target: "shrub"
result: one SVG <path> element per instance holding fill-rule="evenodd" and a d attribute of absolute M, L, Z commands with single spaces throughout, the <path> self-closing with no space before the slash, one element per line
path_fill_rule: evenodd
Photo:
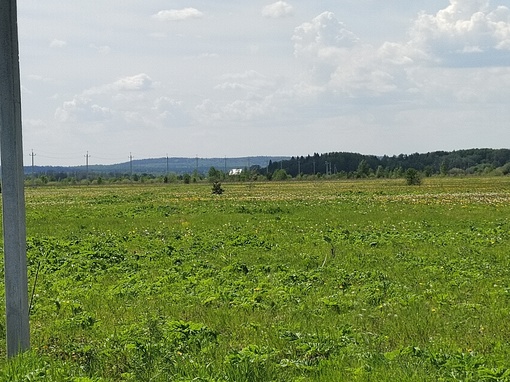
<path fill-rule="evenodd" d="M 219 182 L 214 182 L 212 188 L 212 194 L 214 194 L 221 195 L 224 191 L 221 186 L 221 183 Z"/>
<path fill-rule="evenodd" d="M 272 179 L 276 181 L 280 181 L 287 180 L 289 176 L 287 173 L 285 169 L 279 169 L 275 171 L 272 176 Z"/>
<path fill-rule="evenodd" d="M 419 173 L 416 169 L 412 168 L 408 168 L 405 174 L 405 178 L 407 183 L 407 185 L 420 185 L 421 183 L 421 178 Z"/>

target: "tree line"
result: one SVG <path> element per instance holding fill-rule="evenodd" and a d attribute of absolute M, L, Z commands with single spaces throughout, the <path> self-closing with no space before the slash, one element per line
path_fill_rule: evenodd
<path fill-rule="evenodd" d="M 73 184 L 132 183 L 179 183 L 246 181 L 274 180 L 279 181 L 292 178 L 299 179 L 306 179 L 379 178 L 405 178 L 412 174 L 416 177 L 427 177 L 436 175 L 449 176 L 472 175 L 510 175 L 510 149 L 472 149 L 448 152 L 439 151 L 422 154 L 401 154 L 397 156 L 378 156 L 344 152 L 335 152 L 295 157 L 278 161 L 269 161 L 266 167 L 258 165 L 245 166 L 242 171 L 234 175 L 212 166 L 206 171 L 195 170 L 191 172 L 161 174 L 146 172 L 140 173 L 136 172 L 130 173 L 120 172 L 84 171 L 76 168 L 67 171 L 63 168 L 48 169 L 43 173 L 25 175 L 27 183 L 41 185 L 55 182 Z"/>
<path fill-rule="evenodd" d="M 441 175 L 506 175 L 510 173 L 510 149 L 470 149 L 449 152 L 441 151 L 425 153 L 403 154 L 392 156 L 378 156 L 344 152 L 336 152 L 296 157 L 278 162 L 270 162 L 267 171 L 272 174 L 284 169 L 289 176 L 296 177 L 313 175 L 318 176 L 330 176 L 354 178 L 371 177 L 403 177 L 408 168 L 421 172 L 424 176 Z"/>

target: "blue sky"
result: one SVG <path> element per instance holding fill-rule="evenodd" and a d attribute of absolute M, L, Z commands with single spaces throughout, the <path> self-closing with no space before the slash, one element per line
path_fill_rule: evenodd
<path fill-rule="evenodd" d="M 31 149 L 35 154 L 35 164 L 66 165 L 84 164 L 87 150 L 92 164 L 126 162 L 131 152 L 135 159 L 167 156 L 210 157 L 268 155 L 297 155 L 341 151 L 381 155 L 481 147 L 510 148 L 510 0 L 463 0 L 412 2 L 407 0 L 283 1 L 144 1 L 134 0 L 86 1 L 25 0 L 18 2 L 25 164 L 29 164 Z"/>

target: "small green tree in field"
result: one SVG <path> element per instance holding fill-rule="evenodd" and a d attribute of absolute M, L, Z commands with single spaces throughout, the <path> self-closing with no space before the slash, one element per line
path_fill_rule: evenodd
<path fill-rule="evenodd" d="M 224 191 L 222 187 L 220 182 L 214 182 L 212 188 L 212 194 L 221 195 Z"/>
<path fill-rule="evenodd" d="M 288 175 L 285 169 L 279 169 L 275 171 L 272 176 L 272 180 L 279 181 L 287 180 L 289 176 Z"/>
<path fill-rule="evenodd" d="M 405 177 L 407 185 L 420 185 L 422 181 L 419 173 L 416 169 L 412 168 L 409 168 L 405 173 Z"/>

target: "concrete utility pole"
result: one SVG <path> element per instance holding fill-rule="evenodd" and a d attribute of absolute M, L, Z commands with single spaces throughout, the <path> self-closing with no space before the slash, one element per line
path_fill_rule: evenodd
<path fill-rule="evenodd" d="M 25 211 L 21 111 L 21 101 L 16 0 L 0 0 L 0 134 L 3 220 L 6 320 L 7 356 L 12 357 L 29 348 L 30 344 L 27 272 Z"/>
<path fill-rule="evenodd" d="M 30 155 L 31 157 L 31 168 L 32 182 L 32 186 L 34 186 L 35 180 L 34 162 L 34 158 L 36 155 L 32 150 Z"/>
<path fill-rule="evenodd" d="M 132 169 L 132 165 L 133 157 L 131 153 L 130 153 L 129 157 L 130 163 L 130 177 L 132 181 L 133 170 Z"/>
<path fill-rule="evenodd" d="M 89 175 L 89 160 L 90 156 L 88 150 L 85 156 L 86 160 L 86 179 L 88 179 Z"/>

